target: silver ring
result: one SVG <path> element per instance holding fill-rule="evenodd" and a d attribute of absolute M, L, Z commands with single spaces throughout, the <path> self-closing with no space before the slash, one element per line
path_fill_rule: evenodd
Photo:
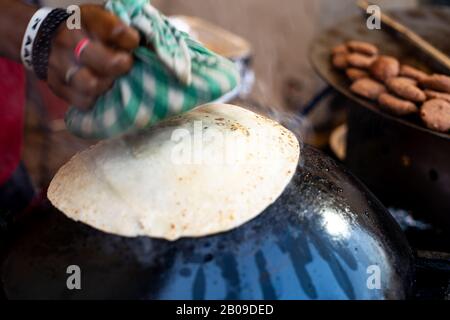
<path fill-rule="evenodd" d="M 67 71 L 65 75 L 65 80 L 66 84 L 70 84 L 71 81 L 74 75 L 80 70 L 80 66 L 76 65 L 75 66 L 71 66 Z"/>

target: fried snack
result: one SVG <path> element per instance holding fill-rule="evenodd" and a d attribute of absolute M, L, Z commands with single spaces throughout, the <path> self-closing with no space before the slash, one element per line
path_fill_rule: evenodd
<path fill-rule="evenodd" d="M 390 78 L 397 77 L 400 71 L 400 63 L 396 58 L 388 56 L 379 56 L 373 63 L 370 67 L 371 74 L 378 80 L 384 82 Z"/>
<path fill-rule="evenodd" d="M 407 65 L 401 65 L 400 72 L 400 76 L 409 78 L 413 79 L 417 81 L 420 81 L 425 78 L 428 77 L 428 74 L 411 66 Z"/>
<path fill-rule="evenodd" d="M 355 81 L 364 78 L 369 78 L 369 73 L 364 70 L 356 68 L 349 68 L 346 70 L 346 74 L 349 79 L 353 81 Z"/>
<path fill-rule="evenodd" d="M 332 62 L 333 66 L 338 69 L 343 70 L 347 68 L 349 64 L 348 63 L 347 58 L 348 54 L 344 53 L 340 53 L 333 55 Z"/>
<path fill-rule="evenodd" d="M 377 100 L 380 95 L 385 92 L 386 92 L 386 87 L 382 84 L 372 79 L 368 78 L 364 78 L 358 80 L 354 82 L 350 88 L 352 92 L 353 92 L 363 97 L 373 100 Z"/>
<path fill-rule="evenodd" d="M 427 127 L 433 130 L 440 132 L 446 132 L 450 131 L 450 103 L 444 100 L 438 99 L 433 99 L 423 104 L 421 111 L 421 117 Z"/>
<path fill-rule="evenodd" d="M 427 99 L 431 100 L 434 99 L 439 99 L 444 100 L 450 102 L 450 94 L 446 93 L 439 92 L 431 90 L 426 90 L 424 91 L 427 97 Z"/>
<path fill-rule="evenodd" d="M 450 93 L 450 77 L 445 75 L 439 74 L 434 74 L 425 78 L 420 81 L 420 84 L 427 89 L 430 89 L 447 93 Z"/>
<path fill-rule="evenodd" d="M 368 69 L 376 59 L 376 57 L 374 56 L 368 56 L 363 54 L 357 53 L 352 53 L 347 56 L 347 62 L 348 62 L 350 66 L 357 68 L 366 69 Z"/>
<path fill-rule="evenodd" d="M 426 101 L 426 96 L 424 92 L 416 86 L 416 81 L 408 78 L 400 77 L 394 77 L 396 78 L 391 78 L 386 81 L 386 85 L 388 89 L 400 97 L 413 102 L 422 102 Z"/>
<path fill-rule="evenodd" d="M 349 41 L 348 43 L 347 41 L 347 46 L 352 52 L 359 53 L 370 56 L 378 55 L 379 51 L 377 47 L 369 43 L 361 41 Z"/>
<path fill-rule="evenodd" d="M 335 46 L 332 50 L 332 54 L 334 55 L 341 54 L 345 54 L 350 53 L 350 52 L 346 45 L 344 44 L 343 44 Z"/>
<path fill-rule="evenodd" d="M 379 96 L 378 101 L 382 108 L 391 113 L 400 116 L 404 116 L 418 112 L 418 108 L 413 102 L 402 99 L 388 93 L 383 93 Z"/>
<path fill-rule="evenodd" d="M 395 78 L 398 78 L 403 79 L 404 82 L 406 83 L 406 82 L 410 84 L 411 85 L 418 87 L 418 81 L 414 79 L 406 77 L 402 77 L 400 76 Z"/>

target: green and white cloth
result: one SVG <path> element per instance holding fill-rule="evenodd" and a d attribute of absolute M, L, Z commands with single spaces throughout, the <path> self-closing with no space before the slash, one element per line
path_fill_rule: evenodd
<path fill-rule="evenodd" d="M 68 130 L 79 137 L 90 139 L 104 139 L 152 125 L 169 116 L 189 110 L 199 105 L 217 100 L 237 87 L 239 83 L 239 73 L 234 63 L 212 52 L 170 24 L 167 18 L 150 5 L 149 0 L 111 0 L 106 3 L 106 8 L 116 14 L 127 24 L 137 29 L 146 43 L 153 47 L 153 51 L 146 46 L 141 46 L 134 51 L 135 60 L 132 70 L 126 75 L 117 80 L 111 90 L 98 99 L 93 109 L 84 112 L 72 107 L 68 112 L 65 119 Z"/>

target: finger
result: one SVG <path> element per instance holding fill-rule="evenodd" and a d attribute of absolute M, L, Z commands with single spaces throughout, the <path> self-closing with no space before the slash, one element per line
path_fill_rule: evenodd
<path fill-rule="evenodd" d="M 133 64 L 133 59 L 131 55 L 125 52 L 117 51 L 107 47 L 96 41 L 91 41 L 83 51 L 80 57 L 80 60 L 82 64 L 91 69 L 98 75 L 102 77 L 109 77 L 114 78 L 128 72 L 131 68 Z"/>
<path fill-rule="evenodd" d="M 133 59 L 132 55 L 126 52 L 116 50 L 108 47 L 97 41 L 90 41 L 80 55 L 80 62 L 91 69 L 101 77 L 113 78 L 128 72 L 133 63 Z M 53 68 L 60 71 L 64 76 L 65 72 L 75 63 L 74 48 L 84 36 L 82 32 L 67 32 L 63 29 L 62 32 L 56 37 L 49 61 L 49 68 Z"/>
<path fill-rule="evenodd" d="M 83 67 L 75 73 L 70 82 L 70 86 L 76 91 L 89 96 L 97 97 L 105 93 L 112 85 L 114 80 L 111 78 L 100 78 L 87 68 Z"/>
<path fill-rule="evenodd" d="M 91 108 L 94 104 L 97 98 L 98 97 L 88 95 L 76 90 L 72 87 L 64 83 L 54 71 L 49 71 L 48 80 L 48 84 L 53 93 L 67 102 L 72 105 L 82 110 L 87 110 Z"/>
<path fill-rule="evenodd" d="M 80 30 L 74 29 L 76 30 L 69 30 L 63 22 L 58 28 L 55 35 L 52 39 L 52 52 L 54 47 L 65 48 L 72 50 L 74 49 L 77 43 L 85 37 L 86 37 L 86 33 Z"/>
<path fill-rule="evenodd" d="M 75 33 L 68 33 L 64 32 L 57 36 L 52 44 L 52 49 L 49 57 L 48 70 L 53 69 L 57 70 L 63 74 L 69 67 L 75 63 L 75 59 L 72 48 L 80 35 L 75 35 Z"/>
<path fill-rule="evenodd" d="M 90 35 L 92 38 L 97 39 L 104 43 L 120 49 L 130 51 L 136 48 L 139 44 L 140 39 L 139 34 L 136 30 L 123 23 L 117 16 L 106 10 L 102 7 L 97 5 L 81 5 L 81 13 L 83 25 L 85 29 Z"/>
<path fill-rule="evenodd" d="M 59 77 L 60 81 L 64 81 L 68 70 L 77 64 L 74 52 L 74 48 L 79 41 L 85 37 L 83 33 L 76 30 L 70 32 L 65 29 L 61 29 L 54 39 L 52 44 L 52 48 L 49 59 L 48 70 L 54 71 Z"/>

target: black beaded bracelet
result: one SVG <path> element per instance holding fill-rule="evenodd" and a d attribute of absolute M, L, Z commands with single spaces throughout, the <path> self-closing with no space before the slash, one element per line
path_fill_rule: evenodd
<path fill-rule="evenodd" d="M 34 71 L 38 78 L 42 80 L 47 80 L 49 59 L 51 51 L 51 42 L 60 24 L 65 21 L 72 15 L 63 9 L 53 9 L 47 16 L 43 22 L 40 28 L 33 48 L 32 63 Z"/>

